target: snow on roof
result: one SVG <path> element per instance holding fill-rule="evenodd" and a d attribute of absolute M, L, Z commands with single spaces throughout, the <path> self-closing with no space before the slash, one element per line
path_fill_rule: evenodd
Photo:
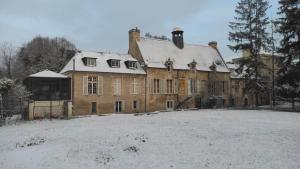
<path fill-rule="evenodd" d="M 46 70 L 39 72 L 28 76 L 30 77 L 34 77 L 47 78 L 68 78 L 68 77 L 62 74 L 58 73 L 48 70 Z"/>
<path fill-rule="evenodd" d="M 116 73 L 137 74 L 145 74 L 145 72 L 141 67 L 138 62 L 137 63 L 137 68 L 135 69 L 128 69 L 125 64 L 124 62 L 126 61 L 138 61 L 131 56 L 132 55 L 124 54 L 111 53 L 97 52 L 92 52 L 80 51 L 82 52 L 77 52 L 75 55 L 66 65 L 61 71 L 61 73 L 64 73 L 69 71 L 73 71 L 73 59 L 75 59 L 75 71 L 94 72 Z M 84 65 L 83 61 L 81 60 L 84 58 L 96 58 L 96 65 L 95 67 L 89 66 Z M 113 68 L 108 65 L 107 60 L 111 60 L 110 59 L 120 60 L 120 68 Z"/>
<path fill-rule="evenodd" d="M 209 46 L 193 45 L 189 44 L 185 44 L 183 49 L 178 48 L 170 41 L 154 39 L 146 38 L 141 38 L 137 43 L 144 59 L 145 63 L 148 67 L 165 68 L 165 62 L 170 58 L 173 63 L 173 68 L 176 69 L 184 69 L 182 70 L 190 69 L 187 65 L 194 61 L 197 62 L 196 69 L 204 71 L 212 71 L 209 67 L 215 63 L 218 72 L 229 72 L 223 60 L 218 51 L 213 48 Z"/>
<path fill-rule="evenodd" d="M 245 73 L 244 69 L 243 71 L 244 72 L 240 74 L 235 71 L 239 68 L 239 64 L 231 63 L 227 63 L 227 66 L 230 71 L 230 74 L 231 78 L 235 79 L 239 79 L 244 77 Z"/>

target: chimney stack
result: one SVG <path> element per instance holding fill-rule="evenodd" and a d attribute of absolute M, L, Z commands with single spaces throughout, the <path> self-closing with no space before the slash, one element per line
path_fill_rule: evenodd
<path fill-rule="evenodd" d="M 219 48 L 218 47 L 218 45 L 217 41 L 211 41 L 213 42 L 209 42 L 208 45 L 215 49 Z"/>
<path fill-rule="evenodd" d="M 181 28 L 177 27 L 173 29 L 172 34 L 172 38 L 173 42 L 179 49 L 183 49 L 184 47 L 184 43 L 183 34 L 184 32 Z"/>

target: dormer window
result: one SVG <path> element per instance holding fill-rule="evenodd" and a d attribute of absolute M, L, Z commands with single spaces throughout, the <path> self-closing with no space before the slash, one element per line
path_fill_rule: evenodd
<path fill-rule="evenodd" d="M 212 71 L 216 71 L 216 64 L 214 63 L 209 67 Z"/>
<path fill-rule="evenodd" d="M 137 67 L 137 62 L 135 61 L 125 61 L 125 64 L 128 69 L 136 69 Z"/>
<path fill-rule="evenodd" d="M 120 68 L 120 60 L 112 59 L 108 60 L 107 61 L 110 67 L 115 68 Z"/>
<path fill-rule="evenodd" d="M 170 58 L 166 61 L 165 66 L 166 66 L 168 71 L 170 72 L 171 71 L 173 67 L 173 63 Z"/>
<path fill-rule="evenodd" d="M 86 57 L 82 59 L 85 66 L 95 67 L 96 65 L 96 58 L 90 58 Z"/>
<path fill-rule="evenodd" d="M 194 59 L 192 62 L 188 64 L 188 67 L 192 70 L 196 70 L 196 67 L 197 63 Z"/>

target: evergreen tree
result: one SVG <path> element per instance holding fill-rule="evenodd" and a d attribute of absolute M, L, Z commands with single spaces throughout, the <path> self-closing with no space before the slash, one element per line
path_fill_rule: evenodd
<path fill-rule="evenodd" d="M 281 46 L 278 51 L 278 52 L 283 54 L 285 58 L 282 66 L 279 72 L 278 82 L 279 92 L 282 96 L 288 98 L 292 98 L 293 105 L 293 109 L 295 108 L 294 103 L 294 98 L 300 96 L 300 0 L 280 0 L 279 3 L 280 5 L 278 14 L 281 17 L 277 19 L 279 25 L 278 27 L 278 31 L 282 36 L 281 43 L 280 41 Z"/>
<path fill-rule="evenodd" d="M 267 0 L 241 0 L 237 5 L 235 11 L 236 15 L 234 18 L 234 22 L 229 22 L 229 27 L 231 28 L 231 32 L 229 32 L 229 39 L 233 44 L 228 46 L 232 51 L 237 52 L 247 52 L 249 57 L 244 57 L 240 59 L 240 66 L 237 72 L 242 73 L 246 83 L 246 91 L 250 92 L 255 94 L 256 106 L 258 106 L 258 94 L 266 91 L 266 86 L 264 81 L 264 77 L 260 73 L 259 69 L 265 66 L 261 60 L 259 59 L 259 55 L 263 49 L 266 50 L 270 41 L 268 36 L 267 29 L 269 23 L 269 19 L 266 15 L 266 11 L 268 10 L 270 6 Z"/>

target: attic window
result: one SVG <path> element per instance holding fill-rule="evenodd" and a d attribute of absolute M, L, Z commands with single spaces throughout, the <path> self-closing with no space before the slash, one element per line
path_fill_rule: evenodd
<path fill-rule="evenodd" d="M 188 64 L 188 65 L 191 70 L 195 70 L 196 68 L 197 63 L 194 59 L 192 62 Z"/>
<path fill-rule="evenodd" d="M 125 65 L 126 65 L 128 69 L 136 69 L 137 67 L 137 62 L 135 61 L 125 61 Z"/>
<path fill-rule="evenodd" d="M 115 68 L 120 68 L 120 60 L 111 59 L 106 61 L 108 62 L 108 63 L 110 67 Z"/>
<path fill-rule="evenodd" d="M 82 59 L 85 65 L 86 66 L 95 67 L 96 65 L 96 58 L 88 58 L 86 57 Z"/>
<path fill-rule="evenodd" d="M 166 66 L 168 71 L 170 72 L 171 71 L 173 67 L 173 63 L 170 58 L 166 61 L 165 66 Z"/>

